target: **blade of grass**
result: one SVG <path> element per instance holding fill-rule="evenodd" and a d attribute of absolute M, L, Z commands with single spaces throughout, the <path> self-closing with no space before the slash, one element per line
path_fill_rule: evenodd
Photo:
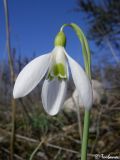
<path fill-rule="evenodd" d="M 15 76 L 12 57 L 11 50 L 11 46 L 10 35 L 10 31 L 9 16 L 8 6 L 8 2 L 7 0 L 3 0 L 4 4 L 5 19 L 6 21 L 6 37 L 7 49 L 8 57 L 10 72 L 11 84 L 12 88 L 14 83 L 15 77 Z M 10 149 L 10 160 L 13 160 L 14 151 L 15 135 L 15 122 L 16 116 L 15 118 L 16 112 L 16 101 L 12 98 L 11 102 L 12 108 L 12 129 L 11 133 L 12 132 L 11 136 Z"/>

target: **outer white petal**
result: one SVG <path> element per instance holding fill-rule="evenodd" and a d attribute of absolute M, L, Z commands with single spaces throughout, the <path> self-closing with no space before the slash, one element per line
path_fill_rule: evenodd
<path fill-rule="evenodd" d="M 46 112 L 50 115 L 56 115 L 60 110 L 63 106 L 64 101 L 66 93 L 67 83 L 65 80 L 61 80 L 59 81 L 56 77 L 55 79 L 50 81 L 51 80 L 45 80 L 43 85 L 42 92 L 42 100 L 43 106 Z"/>
<path fill-rule="evenodd" d="M 16 98 L 23 97 L 33 90 L 36 86 L 41 80 L 44 76 L 48 69 L 50 62 L 50 56 L 52 55 L 48 54 L 46 54 L 41 56 L 40 56 L 36 58 L 27 64 L 19 74 L 16 80 L 13 91 L 13 97 Z"/>
<path fill-rule="evenodd" d="M 74 60 L 66 53 L 66 57 L 67 56 L 71 71 L 73 80 L 77 90 L 82 100 L 83 104 L 86 109 L 90 109 L 92 105 L 93 101 L 92 94 L 93 96 L 92 90 L 92 86 L 90 81 L 88 77 L 80 65 Z"/>

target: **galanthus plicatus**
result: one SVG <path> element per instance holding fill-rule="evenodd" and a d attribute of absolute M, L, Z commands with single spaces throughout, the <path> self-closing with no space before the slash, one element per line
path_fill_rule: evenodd
<path fill-rule="evenodd" d="M 23 97 L 30 93 L 38 84 L 41 80 L 45 77 L 42 88 L 42 92 L 41 94 L 43 106 L 46 112 L 51 115 L 56 115 L 61 109 L 63 105 L 65 98 L 67 87 L 67 82 L 69 78 L 69 69 L 70 68 L 73 80 L 76 88 L 83 102 L 85 108 L 89 110 L 92 105 L 92 92 L 91 83 L 88 77 L 83 69 L 74 59 L 69 56 L 65 50 L 66 38 L 63 32 L 61 30 L 56 37 L 55 40 L 55 47 L 52 51 L 52 52 L 42 55 L 34 59 L 29 63 L 25 66 L 18 76 L 15 83 L 13 92 L 13 96 L 14 98 L 18 98 Z"/>

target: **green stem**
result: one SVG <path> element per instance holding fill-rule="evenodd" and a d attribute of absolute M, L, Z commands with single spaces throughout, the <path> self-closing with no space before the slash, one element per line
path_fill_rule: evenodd
<path fill-rule="evenodd" d="M 72 24 L 65 24 L 61 27 L 60 31 L 63 31 L 64 27 L 68 26 L 72 28 L 76 34 L 81 44 L 82 48 L 82 52 L 84 59 L 84 63 L 86 72 L 89 78 L 91 79 L 91 58 L 89 46 L 86 38 L 83 32 L 79 26 L 74 23 L 70 23 Z"/>
<path fill-rule="evenodd" d="M 86 109 L 84 117 L 84 122 L 83 135 L 82 143 L 81 152 L 81 160 L 87 160 L 87 148 L 88 144 L 89 130 L 90 114 L 90 111 L 87 111 Z"/>
<path fill-rule="evenodd" d="M 80 42 L 82 47 L 82 51 L 84 59 L 85 70 L 90 80 L 91 80 L 91 58 L 89 46 L 86 38 L 83 32 L 78 25 L 77 25 L 73 23 L 69 24 L 64 24 L 61 28 L 61 32 L 64 28 L 64 27 L 68 26 L 72 28 L 75 32 Z M 81 160 L 87 160 L 87 148 L 88 144 L 89 128 L 90 116 L 90 112 L 89 110 L 85 110 L 84 121 L 83 135 L 82 140 L 81 155 Z"/>

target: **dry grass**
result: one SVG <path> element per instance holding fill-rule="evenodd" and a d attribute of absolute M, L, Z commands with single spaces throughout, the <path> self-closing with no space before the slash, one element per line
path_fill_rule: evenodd
<path fill-rule="evenodd" d="M 63 112 L 58 115 L 59 116 L 51 117 L 45 114 L 43 110 L 42 111 L 39 105 L 41 104 L 36 104 L 32 103 L 32 106 L 28 106 L 27 102 L 28 102 L 29 97 L 26 97 L 23 102 L 26 109 L 28 113 L 24 112 L 23 108 L 22 103 L 18 102 L 17 110 L 16 135 L 15 152 L 14 156 L 15 160 L 28 160 L 31 154 L 35 148 L 41 141 L 41 140 L 46 139 L 42 143 L 33 160 L 40 160 L 38 159 L 47 160 L 76 160 L 80 159 L 80 146 L 81 142 L 79 136 L 78 128 L 77 117 L 76 113 L 67 113 Z M 94 155 L 98 153 L 101 154 L 109 154 L 117 156 L 120 155 L 120 122 L 120 96 L 112 93 L 114 92 L 109 90 L 108 103 L 103 105 L 95 106 L 92 108 L 89 140 L 88 153 L 88 159 L 94 159 Z M 11 129 L 11 115 L 10 106 L 6 105 L 6 106 L 1 104 L 0 109 L 0 158 L 1 160 L 5 160 L 9 159 L 9 152 Z M 82 113 L 82 120 L 83 118 L 83 110 Z"/>

